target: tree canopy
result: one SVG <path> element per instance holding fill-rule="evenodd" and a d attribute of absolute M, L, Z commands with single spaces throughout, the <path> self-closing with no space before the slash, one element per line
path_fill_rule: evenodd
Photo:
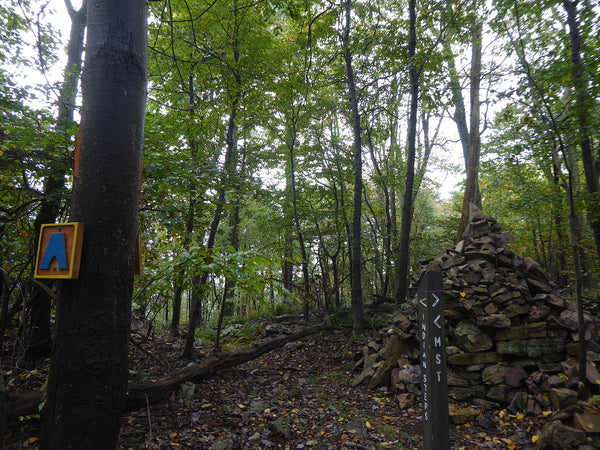
<path fill-rule="evenodd" d="M 403 300 L 412 274 L 419 270 L 419 262 L 454 244 L 461 212 L 464 184 L 443 183 L 444 178 L 465 179 L 466 152 L 473 149 L 468 133 L 481 140 L 478 186 L 483 211 L 499 219 L 514 236 L 516 251 L 535 257 L 562 287 L 575 283 L 574 253 L 578 254 L 588 288 L 598 273 L 598 171 L 599 151 L 598 6 L 588 1 L 541 2 L 499 0 L 484 5 L 480 2 L 392 2 L 384 0 L 253 2 L 242 0 L 227 2 L 150 1 L 148 40 L 149 71 L 143 161 L 138 217 L 144 270 L 134 281 L 133 313 L 171 327 L 174 334 L 187 325 L 192 346 L 196 327 L 232 314 L 245 315 L 296 309 L 329 311 L 351 305 L 359 311 L 358 287 L 365 302 L 383 298 Z M 54 28 L 61 5 L 30 0 L 4 2 L 0 8 L 0 194 L 0 268 L 7 274 L 3 325 L 28 312 L 35 285 L 31 280 L 36 247 L 36 219 L 44 202 L 55 201 L 54 221 L 64 221 L 69 216 L 80 99 L 75 100 L 73 120 L 65 121 L 58 111 L 65 99 L 58 94 L 69 78 L 50 69 L 65 62 L 66 47 Z M 473 74 L 478 80 L 480 116 L 466 120 L 473 108 L 464 100 L 475 88 Z M 481 46 L 482 60 L 477 74 L 472 63 L 473 45 Z M 480 41 L 473 42 L 474 25 L 482 27 Z M 64 182 L 51 190 L 47 182 L 57 177 Z"/>

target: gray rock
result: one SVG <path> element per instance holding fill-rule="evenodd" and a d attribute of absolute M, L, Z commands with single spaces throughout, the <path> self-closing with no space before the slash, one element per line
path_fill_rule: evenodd
<path fill-rule="evenodd" d="M 585 432 L 565 425 L 561 421 L 555 420 L 544 426 L 540 438 L 536 444 L 541 449 L 572 449 L 584 444 L 587 442 Z"/>
<path fill-rule="evenodd" d="M 289 438 L 289 434 L 290 432 L 285 419 L 283 416 L 279 416 L 273 421 L 269 423 L 269 430 L 275 435 L 285 436 L 283 437 Z"/>
<path fill-rule="evenodd" d="M 506 383 L 508 386 L 517 388 L 521 386 L 522 382 L 528 377 L 528 373 L 522 366 L 518 365 L 513 367 L 506 373 L 505 378 Z"/>
<path fill-rule="evenodd" d="M 517 392 L 514 396 L 508 408 L 509 411 L 514 414 L 520 411 L 524 411 L 527 409 L 528 395 L 524 392 Z"/>
<path fill-rule="evenodd" d="M 265 401 L 257 400 L 252 403 L 248 409 L 247 413 L 251 415 L 258 415 L 262 414 L 265 410 L 269 408 L 269 404 Z"/>
<path fill-rule="evenodd" d="M 180 391 L 183 396 L 187 401 L 192 400 L 193 397 L 195 392 L 196 384 L 195 384 L 191 382 L 187 382 L 183 384 L 182 384 L 180 388 Z"/>
<path fill-rule="evenodd" d="M 349 432 L 353 431 L 365 441 L 369 439 L 368 429 L 364 421 L 360 420 L 354 420 L 347 423 L 346 428 Z"/>
<path fill-rule="evenodd" d="M 485 367 L 482 372 L 482 380 L 485 384 L 489 384 L 496 385 L 505 383 L 506 374 L 510 371 L 510 367 L 502 364 L 497 364 Z"/>
<path fill-rule="evenodd" d="M 491 349 L 494 344 L 490 336 L 471 322 L 467 321 L 462 321 L 457 324 L 454 334 L 458 345 L 462 347 L 467 351 L 471 353 L 482 352 Z"/>
<path fill-rule="evenodd" d="M 223 441 L 218 441 L 212 444 L 209 449 L 212 450 L 232 450 L 234 449 L 234 445 L 233 441 L 229 440 L 221 440 Z"/>
<path fill-rule="evenodd" d="M 487 414 L 483 415 L 479 415 L 476 420 L 479 425 L 485 430 L 490 430 L 494 428 L 495 428 L 495 423 L 489 418 Z"/>

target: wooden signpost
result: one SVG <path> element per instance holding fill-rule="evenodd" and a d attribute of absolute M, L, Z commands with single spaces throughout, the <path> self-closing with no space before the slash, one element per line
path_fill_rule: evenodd
<path fill-rule="evenodd" d="M 418 288 L 417 297 L 417 310 L 421 358 L 424 436 L 424 450 L 450 450 L 449 431 L 448 397 L 446 361 L 444 309 L 442 296 L 443 290 L 442 273 L 437 271 L 427 271 L 424 276 Z"/>

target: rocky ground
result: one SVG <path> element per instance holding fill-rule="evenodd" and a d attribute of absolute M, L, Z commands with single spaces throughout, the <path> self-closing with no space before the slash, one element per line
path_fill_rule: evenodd
<path fill-rule="evenodd" d="M 186 384 L 165 403 L 145 407 L 124 416 L 119 443 L 120 449 L 343 449 L 418 449 L 423 447 L 421 413 L 418 402 L 414 407 L 401 408 L 388 388 L 371 390 L 364 386 L 353 386 L 356 376 L 344 362 L 350 354 L 360 356 L 364 342 L 348 343 L 350 332 L 338 329 L 313 335 L 266 354 L 255 360 L 228 370 L 198 384 Z M 533 448 L 550 411 L 535 416 L 498 410 L 484 413 L 472 423 L 459 425 L 451 424 L 449 440 L 453 449 L 470 449 L 491 448 L 522 449 Z M 186 362 L 180 359 L 183 341 L 171 338 L 162 333 L 153 333 L 147 340 L 131 346 L 131 380 L 150 379 L 185 366 Z M 36 448 L 38 428 L 36 418 L 13 423 L 5 436 L 5 448 Z M 25 381 L 33 387 L 36 378 L 42 379 L 42 371 L 35 371 L 17 381 L 25 389 Z"/>
<path fill-rule="evenodd" d="M 399 407 L 392 394 L 385 388 L 374 391 L 362 386 L 352 387 L 356 375 L 344 368 L 343 357 L 346 352 L 361 353 L 361 342 L 347 347 L 349 334 L 338 330 L 333 332 L 322 332 L 272 352 L 197 385 L 187 384 L 165 404 L 141 409 L 124 417 L 120 443 L 122 449 L 157 448 L 242 449 L 375 449 L 384 448 L 413 449 L 422 448 L 421 410 L 418 406 L 405 409 Z M 523 414 L 513 415 L 505 411 L 495 411 L 482 416 L 473 424 L 451 425 L 450 438 L 452 449 L 503 448 L 532 448 L 545 417 L 527 417 Z M 165 341 L 157 354 L 180 353 L 179 344 Z M 139 360 L 148 360 L 137 350 Z"/>

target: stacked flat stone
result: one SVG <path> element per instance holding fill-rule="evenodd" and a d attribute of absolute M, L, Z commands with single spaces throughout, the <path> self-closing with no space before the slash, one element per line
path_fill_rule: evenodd
<path fill-rule="evenodd" d="M 555 285 L 533 259 L 520 257 L 507 247 L 514 240 L 509 233 L 503 232 L 499 223 L 475 210 L 463 238 L 455 249 L 445 251 L 423 263 L 423 269 L 412 286 L 417 286 L 423 273 L 428 270 L 443 271 L 447 340 L 449 397 L 456 403 L 466 403 L 488 409 L 509 405 L 514 409 L 536 413 L 551 406 L 547 393 L 552 389 L 575 388 L 577 382 L 578 326 L 576 305 L 560 295 Z M 415 311 L 416 297 L 395 313 L 392 326 L 380 333 L 380 337 L 366 346 L 361 374 L 356 383 L 365 382 L 372 388 L 390 383 L 402 404 L 409 405 L 417 399 L 419 379 Z M 591 336 L 592 318 L 585 313 L 586 337 Z"/>

